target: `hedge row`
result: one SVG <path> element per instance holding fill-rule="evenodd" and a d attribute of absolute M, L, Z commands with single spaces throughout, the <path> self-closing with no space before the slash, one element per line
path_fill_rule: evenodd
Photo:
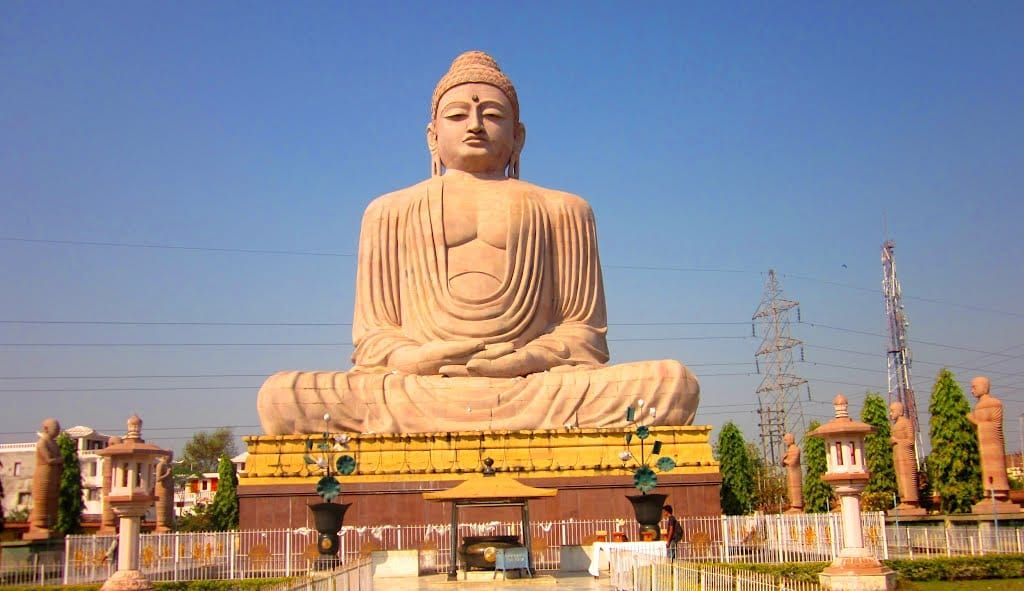
<path fill-rule="evenodd" d="M 155 591 L 257 591 L 281 585 L 295 579 L 291 578 L 266 578 L 262 579 L 216 580 L 204 580 L 173 582 L 153 582 Z M 3 591 L 98 591 L 103 583 L 90 584 L 43 586 L 28 585 L 6 586 L 1 587 Z"/>
<path fill-rule="evenodd" d="M 910 560 L 883 560 L 883 564 L 895 570 L 900 580 L 909 581 L 945 581 L 1019 578 L 1024 577 L 1024 554 L 1010 554 L 970 557 L 931 558 Z M 720 565 L 733 570 L 751 571 L 785 577 L 796 580 L 817 582 L 817 575 L 830 563 L 826 562 L 806 563 L 746 564 L 726 564 Z"/>

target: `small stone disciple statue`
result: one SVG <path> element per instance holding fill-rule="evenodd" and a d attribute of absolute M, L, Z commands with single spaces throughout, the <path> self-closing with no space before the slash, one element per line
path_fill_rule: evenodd
<path fill-rule="evenodd" d="M 1006 467 L 1003 428 L 1003 403 L 990 394 L 990 382 L 987 377 L 977 376 L 971 382 L 971 392 L 978 400 L 972 412 L 967 415 L 968 420 L 977 427 L 982 473 L 982 483 L 986 501 L 993 496 L 997 502 L 1009 500 L 1009 486 Z"/>
<path fill-rule="evenodd" d="M 97 533 L 101 535 L 112 534 L 116 532 L 116 519 L 112 505 L 109 500 L 110 491 L 112 486 L 113 464 L 109 457 L 102 458 L 103 465 L 102 472 L 101 505 L 102 509 L 101 518 L 101 526 Z M 111 436 L 107 441 L 107 446 L 119 444 L 123 441 L 120 436 Z"/>
<path fill-rule="evenodd" d="M 171 454 L 159 456 L 155 468 L 155 494 L 157 498 L 155 506 L 156 518 L 156 532 L 162 532 L 171 531 L 174 521 L 174 486 L 171 465 L 170 466 Z"/>
<path fill-rule="evenodd" d="M 801 451 L 795 441 L 793 433 L 786 433 L 783 438 L 787 448 L 782 461 L 787 473 L 787 489 L 789 500 L 789 508 L 786 513 L 802 513 L 804 506 L 802 480 L 803 476 L 801 462 Z"/>
<path fill-rule="evenodd" d="M 353 367 L 350 371 L 281 372 L 270 377 L 260 389 L 257 406 L 264 431 L 272 435 L 320 432 L 325 429 L 381 433 L 560 428 L 567 424 L 582 427 L 625 427 L 625 407 L 640 398 L 658 409 L 656 425 L 686 425 L 692 422 L 700 395 L 696 377 L 674 359 L 608 365 L 606 308 L 593 211 L 580 196 L 519 181 L 521 154 L 526 137 L 515 87 L 491 57 L 475 50 L 458 56 L 434 89 L 426 138 L 431 157 L 431 179 L 375 199 L 364 213 L 360 233 L 353 327 Z"/>
<path fill-rule="evenodd" d="M 32 483 L 32 507 L 30 513 L 30 531 L 25 534 L 25 539 L 44 539 L 51 536 L 51 529 L 56 521 L 59 484 L 63 466 L 63 460 L 56 439 L 61 431 L 60 423 L 54 418 L 47 418 L 41 423 L 42 430 L 36 445 L 35 466 Z"/>
<path fill-rule="evenodd" d="M 904 413 L 904 406 L 900 401 L 895 401 L 890 404 L 890 411 L 889 415 L 892 422 L 890 442 L 892 447 L 894 467 L 900 501 L 898 510 L 907 515 L 914 513 L 925 513 L 919 505 L 918 474 L 916 455 L 916 445 L 912 422 Z"/>

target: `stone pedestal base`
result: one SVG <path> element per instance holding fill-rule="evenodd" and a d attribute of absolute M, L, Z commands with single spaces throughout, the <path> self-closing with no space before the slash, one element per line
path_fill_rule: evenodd
<path fill-rule="evenodd" d="M 151 582 L 138 570 L 121 570 L 114 573 L 103 585 L 99 591 L 152 591 L 154 588 Z"/>
<path fill-rule="evenodd" d="M 1020 506 L 1007 500 L 993 500 L 990 498 L 977 502 L 972 509 L 972 513 L 982 516 L 990 516 L 994 514 L 1001 516 L 1008 515 L 1014 515 L 1021 516 L 1022 510 Z"/>
<path fill-rule="evenodd" d="M 844 548 L 833 562 L 819 574 L 819 582 L 826 589 L 833 591 L 892 591 L 896 586 L 896 572 L 883 565 L 865 548 Z"/>
<path fill-rule="evenodd" d="M 819 574 L 819 583 L 826 589 L 833 591 L 893 591 L 896 587 L 896 572 L 882 565 L 876 558 L 868 556 L 861 557 L 841 557 L 836 560 Z"/>
<path fill-rule="evenodd" d="M 886 510 L 886 516 L 889 517 L 895 516 L 900 517 L 914 517 L 927 515 L 927 511 L 923 508 L 919 506 L 900 503 L 895 509 Z"/>
<path fill-rule="evenodd" d="M 537 431 L 502 431 L 402 434 L 353 434 L 348 446 L 360 462 L 356 473 L 343 477 L 345 503 L 353 503 L 345 518 L 346 525 L 361 526 L 443 524 L 450 522 L 450 509 L 443 504 L 425 501 L 421 494 L 449 488 L 464 480 L 479 477 L 484 457 L 494 458 L 496 470 L 531 486 L 559 489 L 558 497 L 531 502 L 530 515 L 535 521 L 614 519 L 633 514 L 625 495 L 635 493 L 632 464 L 617 457 L 622 452 L 625 429 L 570 429 Z M 319 500 L 314 491 L 322 473 L 305 462 L 306 435 L 246 437 L 248 448 L 247 471 L 238 484 L 241 529 L 310 527 L 310 513 L 306 506 Z M 676 469 L 658 475 L 658 488 L 653 492 L 670 495 L 668 502 L 678 508 L 677 515 L 720 515 L 720 474 L 710 446 L 710 426 L 651 427 L 651 437 L 663 442 L 662 454 L 676 459 Z M 517 520 L 519 509 L 473 509 L 465 511 L 466 521 Z"/>

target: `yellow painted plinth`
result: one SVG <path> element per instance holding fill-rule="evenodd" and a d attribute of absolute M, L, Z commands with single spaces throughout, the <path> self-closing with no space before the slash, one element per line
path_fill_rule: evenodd
<path fill-rule="evenodd" d="M 436 480 L 464 480 L 468 475 L 482 471 L 484 458 L 493 458 L 495 469 L 520 478 L 631 476 L 637 464 L 633 459 L 621 460 L 620 453 L 628 449 L 638 459 L 641 455 L 641 442 L 635 435 L 627 448 L 625 435 L 634 429 L 562 429 L 524 431 L 478 431 L 408 434 L 352 434 L 344 450 L 332 452 L 335 457 L 348 453 L 356 458 L 358 468 L 354 474 L 343 477 L 346 482 L 383 482 Z M 324 473 L 317 466 L 305 463 L 303 456 L 322 457 L 315 444 L 323 440 L 321 435 L 291 435 L 287 436 L 249 436 L 244 438 L 249 453 L 240 484 L 247 485 L 315 483 Z M 663 474 L 718 474 L 718 462 L 714 460 L 709 439 L 712 426 L 688 426 L 684 427 L 651 427 L 649 437 L 643 441 L 643 452 L 653 470 L 658 457 L 667 456 L 675 460 L 676 468 Z M 657 457 L 649 454 L 654 441 L 662 441 L 662 448 Z M 306 450 L 309 438 L 314 442 L 313 451 Z"/>

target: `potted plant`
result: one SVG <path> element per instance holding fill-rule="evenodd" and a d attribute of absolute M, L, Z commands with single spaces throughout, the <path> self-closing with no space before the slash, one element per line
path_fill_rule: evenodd
<path fill-rule="evenodd" d="M 620 459 L 624 462 L 632 460 L 635 465 L 633 476 L 634 486 L 640 491 L 641 495 L 627 495 L 627 499 L 631 502 L 644 540 L 657 540 L 660 536 L 661 511 L 667 496 L 663 494 L 649 494 L 657 485 L 657 475 L 650 465 L 651 460 L 662 452 L 662 442 L 657 440 L 647 445 L 647 441 L 651 436 L 650 428 L 642 423 L 646 415 L 652 421 L 656 416 L 656 409 L 650 406 L 644 414 L 644 401 L 641 399 L 626 409 L 626 419 L 634 429 L 625 434 L 626 449 L 620 452 Z M 660 456 L 654 464 L 658 471 L 665 472 L 675 469 L 676 463 L 670 456 Z M 631 450 L 635 440 L 639 442 L 639 454 L 634 454 Z"/>
<path fill-rule="evenodd" d="M 316 491 L 324 502 L 308 505 L 314 516 L 314 524 L 318 534 L 318 549 L 320 556 L 315 567 L 320 570 L 333 568 L 341 564 L 337 555 L 340 543 L 339 534 L 345 514 L 350 505 L 332 502 L 341 495 L 341 485 L 335 475 L 349 475 L 355 471 L 356 462 L 353 456 L 347 454 L 337 455 L 345 450 L 351 438 L 346 434 L 335 435 L 333 439 L 327 429 L 330 415 L 324 414 L 325 427 L 320 441 L 315 443 L 311 436 L 306 442 L 306 452 L 302 458 L 312 472 L 324 471 L 324 476 L 317 482 Z M 319 459 L 313 456 L 314 447 L 319 453 Z"/>

